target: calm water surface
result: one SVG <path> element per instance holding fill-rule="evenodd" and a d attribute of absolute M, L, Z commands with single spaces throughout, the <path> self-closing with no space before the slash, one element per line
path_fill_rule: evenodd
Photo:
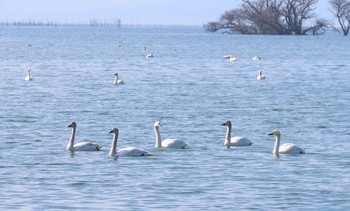
<path fill-rule="evenodd" d="M 350 85 L 348 77 L 350 66 L 350 43 L 348 38 L 337 34 L 322 36 L 249 36 L 209 34 L 199 29 L 138 28 L 80 27 L 0 27 L 0 34 L 0 109 L 0 187 L 0 210 L 53 210 L 60 209 L 83 210 L 166 210 L 283 210 L 350 210 L 350 123 L 349 119 Z M 108 132 L 113 127 L 118 127 L 120 132 L 118 147 L 135 146 L 151 151 L 156 156 L 144 158 L 109 158 L 108 153 L 112 137 Z M 71 131 L 67 127 L 72 120 L 78 123 L 77 140 L 85 138 L 103 145 L 101 152 L 78 152 L 71 154 L 65 150 Z M 152 125 L 157 119 L 162 122 L 161 134 L 163 138 L 174 137 L 187 141 L 190 147 L 184 150 L 154 150 L 155 139 Z M 282 134 L 282 142 L 291 142 L 303 147 L 307 155 L 273 157 L 274 138 L 266 134 L 277 128 Z M 233 135 L 245 136 L 254 141 L 254 146 L 226 149 L 223 145 L 226 129 L 221 125 L 226 119 L 233 122 Z M 117 71 L 125 82 L 124 86 L 113 86 L 113 74 Z M 26 66 L 32 67 L 32 81 L 24 81 Z M 225 60 L 222 56 L 231 53 L 239 59 L 236 63 Z M 267 79 L 260 82 L 255 78 L 260 68 Z M 252 56 L 262 56 L 262 61 L 252 61 Z M 144 58 L 147 53 L 152 53 L 156 56 L 151 59 Z"/>

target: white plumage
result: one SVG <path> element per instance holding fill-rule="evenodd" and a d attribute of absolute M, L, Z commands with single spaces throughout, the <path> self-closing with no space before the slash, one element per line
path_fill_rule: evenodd
<path fill-rule="evenodd" d="M 163 125 L 161 125 L 160 121 L 156 121 L 154 124 L 154 129 L 156 138 L 155 147 L 156 148 L 166 148 L 181 149 L 185 148 L 187 145 L 187 143 L 181 140 L 180 140 L 173 138 L 168 138 L 161 141 L 161 138 L 159 128 Z"/>
<path fill-rule="evenodd" d="M 231 146 L 248 146 L 252 145 L 252 143 L 248 138 L 242 137 L 236 136 L 238 137 L 233 137 L 231 138 L 232 123 L 229 120 L 222 124 L 223 126 L 227 126 L 227 130 L 225 139 L 224 146 L 228 147 L 229 148 Z"/>
<path fill-rule="evenodd" d="M 29 81 L 32 80 L 31 74 L 31 70 L 29 66 L 27 69 L 27 74 L 25 78 L 25 80 Z"/>
<path fill-rule="evenodd" d="M 273 154 L 277 155 L 280 154 L 305 154 L 305 152 L 302 148 L 295 145 L 291 143 L 286 143 L 280 146 L 280 139 L 281 135 L 279 131 L 277 130 L 273 130 L 272 132 L 267 135 L 275 135 L 276 137 L 275 146 L 274 144 Z"/>
<path fill-rule="evenodd" d="M 67 127 L 71 127 L 72 128 L 72 132 L 70 140 L 66 148 L 69 151 L 99 151 L 101 148 L 101 146 L 95 143 L 92 143 L 88 141 L 82 141 L 78 143 L 74 143 L 75 139 L 76 128 L 77 126 L 75 122 L 73 122 Z"/>
<path fill-rule="evenodd" d="M 113 128 L 109 133 L 113 133 L 113 137 L 111 147 L 109 153 L 110 156 L 131 156 L 135 157 L 146 156 L 152 156 L 153 154 L 145 150 L 133 147 L 130 147 L 122 148 L 117 151 L 117 141 L 119 133 L 119 131 L 117 128 Z"/>
<path fill-rule="evenodd" d="M 257 77 L 258 80 L 262 80 L 265 79 L 265 76 L 263 75 L 261 70 L 260 69 Z"/>
<path fill-rule="evenodd" d="M 119 77 L 118 73 L 115 73 L 114 76 L 115 76 L 114 83 L 116 85 L 120 84 L 124 84 L 124 81 L 119 79 Z"/>

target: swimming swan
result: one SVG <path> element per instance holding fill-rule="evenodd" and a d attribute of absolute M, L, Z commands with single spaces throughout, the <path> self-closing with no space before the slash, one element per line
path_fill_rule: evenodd
<path fill-rule="evenodd" d="M 95 143 L 92 143 L 88 141 L 84 141 L 74 144 L 76 129 L 77 126 L 75 122 L 73 122 L 67 127 L 71 127 L 72 128 L 72 132 L 70 140 L 66 148 L 68 152 L 69 151 L 99 151 L 101 148 L 101 146 Z"/>
<path fill-rule="evenodd" d="M 119 133 L 119 131 L 117 128 L 113 128 L 109 133 L 113 133 L 113 137 L 111 147 L 109 153 L 110 156 L 131 156 L 135 157 L 144 156 L 152 156 L 153 154 L 149 152 L 142 149 L 139 149 L 134 147 L 130 147 L 122 148 L 117 151 L 116 152 L 117 145 L 117 141 Z"/>
<path fill-rule="evenodd" d="M 160 134 L 159 129 L 161 126 L 161 125 L 160 121 L 156 121 L 154 124 L 155 138 L 156 136 L 155 148 L 166 148 L 181 149 L 185 148 L 187 145 L 187 143 L 183 141 L 173 138 L 175 139 L 172 139 L 168 138 L 162 141 L 161 142 L 161 138 Z"/>
<path fill-rule="evenodd" d="M 147 58 L 153 58 L 154 56 L 154 55 L 150 53 L 151 54 L 147 54 L 146 57 Z"/>
<path fill-rule="evenodd" d="M 115 76 L 114 83 L 116 85 L 120 84 L 124 84 L 124 81 L 119 79 L 119 77 L 118 73 L 115 73 L 114 76 Z"/>
<path fill-rule="evenodd" d="M 279 131 L 277 130 L 273 130 L 272 132 L 267 135 L 275 135 L 276 137 L 275 146 L 274 144 L 273 154 L 277 155 L 280 154 L 305 154 L 305 151 L 301 148 L 295 145 L 290 143 L 286 143 L 280 146 L 280 139 L 281 135 Z"/>
<path fill-rule="evenodd" d="M 255 61 L 261 60 L 261 57 L 257 56 L 255 56 L 251 59 Z"/>
<path fill-rule="evenodd" d="M 30 81 L 28 80 L 32 80 L 31 73 L 30 75 L 31 70 L 29 66 L 27 69 L 27 74 L 25 78 L 25 80 Z"/>
<path fill-rule="evenodd" d="M 252 145 L 252 143 L 248 138 L 242 137 L 232 137 L 231 139 L 231 133 L 232 125 L 230 121 L 227 121 L 221 125 L 226 126 L 227 126 L 226 139 L 225 137 L 224 147 L 225 145 L 228 149 L 231 146 L 248 146 Z"/>
<path fill-rule="evenodd" d="M 263 75 L 261 70 L 259 70 L 259 75 L 258 73 L 257 79 L 260 80 L 265 79 L 265 76 Z"/>
<path fill-rule="evenodd" d="M 226 54 L 228 55 L 224 55 L 223 58 L 225 59 L 229 59 L 234 56 L 231 54 Z"/>

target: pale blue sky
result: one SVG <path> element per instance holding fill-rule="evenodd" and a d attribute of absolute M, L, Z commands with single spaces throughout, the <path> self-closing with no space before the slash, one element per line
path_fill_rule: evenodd
<path fill-rule="evenodd" d="M 123 23 L 140 24 L 186 24 L 190 25 L 197 24 L 203 24 L 209 21 L 217 20 L 225 11 L 236 7 L 241 4 L 241 0 L 0 0 L 0 21 L 12 20 L 21 21 L 50 21 L 73 22 L 83 22 L 87 23 L 90 18 L 105 19 L 121 19 Z M 320 0 L 317 6 L 318 10 L 316 11 L 319 16 L 328 18 L 332 18 L 328 10 L 329 7 L 328 0 Z"/>

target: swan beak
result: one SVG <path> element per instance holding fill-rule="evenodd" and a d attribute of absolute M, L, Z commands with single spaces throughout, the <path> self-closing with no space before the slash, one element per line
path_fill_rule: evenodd
<path fill-rule="evenodd" d="M 226 126 L 226 124 L 224 123 L 220 124 L 223 126 Z"/>
<path fill-rule="evenodd" d="M 113 130 L 112 130 L 108 133 L 113 133 Z"/>
<path fill-rule="evenodd" d="M 271 133 L 267 134 L 270 135 L 274 135 L 272 131 Z"/>
<path fill-rule="evenodd" d="M 68 125 L 68 127 L 72 127 L 72 125 Z"/>

